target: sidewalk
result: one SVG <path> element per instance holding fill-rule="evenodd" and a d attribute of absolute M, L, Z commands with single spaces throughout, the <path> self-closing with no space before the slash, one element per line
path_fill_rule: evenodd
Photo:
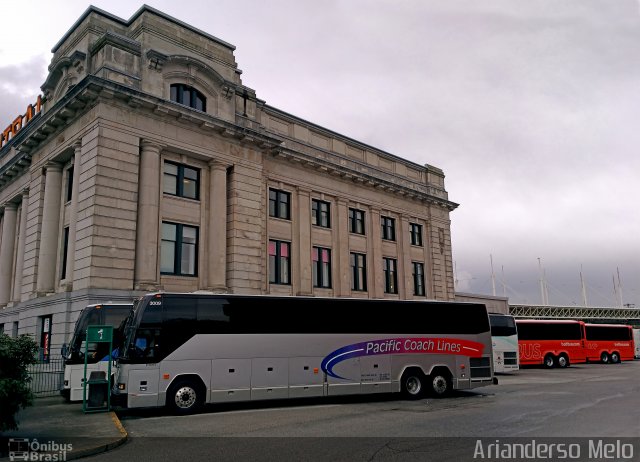
<path fill-rule="evenodd" d="M 59 454 L 66 449 L 66 461 L 106 451 L 116 447 L 125 442 L 127 438 L 127 433 L 114 412 L 106 412 L 85 414 L 82 409 L 82 403 L 68 403 L 61 397 L 34 398 L 33 405 L 23 410 L 18 414 L 19 430 L 0 434 L 0 460 L 9 460 L 8 448 L 10 439 L 14 439 L 13 447 L 16 448 L 16 439 L 28 439 L 29 447 L 27 452 L 40 446 L 40 451 L 52 454 Z M 23 449 L 27 442 L 23 441 Z"/>

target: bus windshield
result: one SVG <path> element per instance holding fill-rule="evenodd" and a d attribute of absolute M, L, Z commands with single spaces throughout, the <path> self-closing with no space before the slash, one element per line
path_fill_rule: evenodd
<path fill-rule="evenodd" d="M 516 335 L 518 332 L 514 318 L 512 316 L 499 314 L 489 314 L 491 328 L 491 332 L 492 336 L 509 336 Z"/>
<path fill-rule="evenodd" d="M 97 305 L 90 305 L 84 308 L 77 320 L 65 360 L 67 364 L 75 364 L 84 362 L 84 358 L 87 327 L 91 325 L 108 325 L 114 327 L 114 348 L 121 340 L 121 336 L 118 329 L 122 322 L 129 312 L 131 308 L 131 304 L 116 305 L 101 304 Z M 89 357 L 86 362 L 91 363 L 98 362 L 108 355 L 108 346 L 105 344 L 88 344 Z"/>

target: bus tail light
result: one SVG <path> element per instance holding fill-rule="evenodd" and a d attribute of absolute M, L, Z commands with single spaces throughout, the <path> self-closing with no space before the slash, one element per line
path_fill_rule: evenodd
<path fill-rule="evenodd" d="M 460 367 L 461 371 L 462 370 L 466 369 L 466 365 L 465 364 L 461 364 Z"/>

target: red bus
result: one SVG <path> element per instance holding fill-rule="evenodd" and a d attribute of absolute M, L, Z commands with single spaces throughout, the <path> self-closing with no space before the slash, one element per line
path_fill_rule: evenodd
<path fill-rule="evenodd" d="M 634 360 L 634 343 L 632 326 L 628 325 L 602 324 L 586 324 L 586 344 L 585 348 L 588 361 L 599 361 L 603 363 L 618 363 L 623 360 Z"/>
<path fill-rule="evenodd" d="M 518 331 L 518 337 L 520 365 L 543 365 L 548 368 L 555 367 L 565 368 L 574 363 L 586 363 L 585 342 L 585 322 L 573 320 L 516 320 Z"/>

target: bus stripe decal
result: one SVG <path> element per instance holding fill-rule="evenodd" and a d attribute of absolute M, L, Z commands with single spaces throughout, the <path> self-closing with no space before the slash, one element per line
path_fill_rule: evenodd
<path fill-rule="evenodd" d="M 446 354 L 461 355 L 471 357 L 480 357 L 484 348 L 482 344 L 474 341 L 451 338 L 389 338 L 366 341 L 342 347 L 334 351 L 324 358 L 321 364 L 322 371 L 331 377 L 346 380 L 350 380 L 339 375 L 332 369 L 339 363 L 354 357 L 389 354 Z"/>

